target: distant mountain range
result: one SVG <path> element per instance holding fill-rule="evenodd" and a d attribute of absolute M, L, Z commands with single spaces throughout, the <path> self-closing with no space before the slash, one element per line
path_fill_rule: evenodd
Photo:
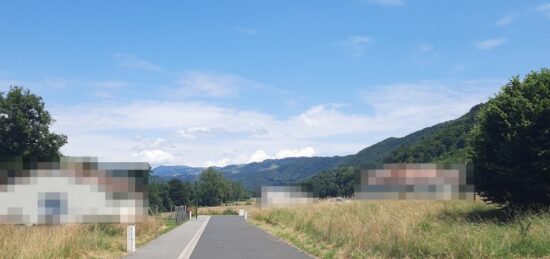
<path fill-rule="evenodd" d="M 270 159 L 260 162 L 238 165 L 230 165 L 223 167 L 213 167 L 223 173 L 225 178 L 243 183 L 246 188 L 251 189 L 263 185 L 283 184 L 297 182 L 312 176 L 320 171 L 337 166 L 349 156 L 336 156 L 332 157 L 296 157 L 280 159 Z M 181 165 L 173 166 L 160 166 L 153 169 L 153 175 L 161 178 L 167 180 L 174 178 L 186 181 L 194 181 L 202 171 L 207 168 L 201 167 L 192 167 Z"/>
<path fill-rule="evenodd" d="M 474 123 L 476 115 L 482 104 L 473 107 L 469 112 L 457 119 L 441 123 L 415 132 L 400 138 L 388 138 L 364 149 L 354 155 L 327 157 L 299 157 L 279 159 L 270 159 L 260 162 L 238 165 L 230 165 L 223 167 L 216 167 L 228 179 L 241 182 L 247 188 L 251 190 L 263 185 L 271 185 L 301 182 L 322 172 L 319 177 L 329 176 L 332 172 L 336 173 L 338 168 L 357 167 L 367 164 L 408 162 L 413 163 L 442 162 L 464 162 L 468 161 L 466 138 L 468 132 Z M 186 181 L 194 181 L 205 168 L 178 165 L 176 166 L 160 166 L 153 169 L 154 181 L 168 180 L 174 178 Z"/>

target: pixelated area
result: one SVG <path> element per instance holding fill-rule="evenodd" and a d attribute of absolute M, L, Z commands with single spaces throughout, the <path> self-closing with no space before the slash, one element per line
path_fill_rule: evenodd
<path fill-rule="evenodd" d="M 384 165 L 369 166 L 363 169 L 356 176 L 354 188 L 354 198 L 365 200 L 474 200 L 473 169 L 471 166 L 464 164 L 382 164 Z"/>
<path fill-rule="evenodd" d="M 24 162 L 20 160 L 3 158 L 0 162 L 0 223 L 7 224 L 53 224 L 76 223 L 133 223 L 142 221 L 148 210 L 147 184 L 150 167 L 148 163 L 98 162 L 96 158 L 61 157 L 59 162 Z"/>
<path fill-rule="evenodd" d="M 313 196 L 310 186 L 298 185 L 291 185 L 289 186 L 262 186 L 261 191 L 261 197 L 258 204 L 260 208 L 285 207 L 290 207 L 301 206 L 311 204 L 318 201 L 318 198 Z"/>

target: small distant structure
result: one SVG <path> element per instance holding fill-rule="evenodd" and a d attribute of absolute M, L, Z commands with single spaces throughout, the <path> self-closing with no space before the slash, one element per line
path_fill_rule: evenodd
<path fill-rule="evenodd" d="M 327 200 L 328 202 L 337 203 L 341 203 L 348 202 L 350 201 L 342 197 L 334 197 L 332 198 L 328 198 Z"/>
<path fill-rule="evenodd" d="M 394 164 L 372 165 L 361 170 L 358 178 L 356 176 L 354 196 L 355 199 L 371 200 L 474 200 L 473 169 L 469 164 L 435 164 Z"/>
<path fill-rule="evenodd" d="M 314 197 L 312 192 L 305 186 L 297 185 L 291 186 L 262 186 L 261 191 L 260 208 L 279 207 L 288 207 L 301 206 L 311 204 L 317 202 L 318 198 Z"/>
<path fill-rule="evenodd" d="M 0 223 L 19 224 L 48 224 L 108 222 L 113 223 L 133 223 L 142 221 L 147 214 L 148 207 L 147 184 L 150 167 L 148 163 L 121 163 L 117 162 L 103 163 L 98 162 L 96 158 L 83 157 L 62 157 L 59 162 L 36 163 L 23 163 L 17 160 L 5 161 L 0 161 Z"/>

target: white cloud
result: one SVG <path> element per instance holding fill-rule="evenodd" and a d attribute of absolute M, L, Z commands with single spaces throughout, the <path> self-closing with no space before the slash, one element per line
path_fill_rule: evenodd
<path fill-rule="evenodd" d="M 168 152 L 165 151 L 160 149 L 153 149 L 151 150 L 145 150 L 138 152 L 132 154 L 132 156 L 144 159 L 150 163 L 152 164 L 156 164 L 169 163 L 174 161 L 174 156 Z"/>
<path fill-rule="evenodd" d="M 355 35 L 351 36 L 347 36 L 349 37 L 345 40 L 338 42 L 339 45 L 348 48 L 352 51 L 352 55 L 356 57 L 359 57 L 364 55 L 366 48 L 372 41 L 369 37 L 362 35 Z"/>
<path fill-rule="evenodd" d="M 197 139 L 198 135 L 205 135 L 213 131 L 212 130 L 212 129 L 205 127 L 191 127 L 187 129 L 182 129 L 178 130 L 178 134 L 183 138 L 192 140 Z"/>
<path fill-rule="evenodd" d="M 205 164 L 206 167 L 213 167 L 211 166 L 223 167 L 231 164 L 232 160 L 228 158 L 224 158 L 216 161 L 206 161 Z"/>
<path fill-rule="evenodd" d="M 163 68 L 159 65 L 143 59 L 139 57 L 136 55 L 131 54 L 115 53 L 114 55 L 117 60 L 119 61 L 119 65 L 122 67 L 126 68 L 142 70 L 151 71 L 159 71 Z"/>
<path fill-rule="evenodd" d="M 241 90 L 255 87 L 259 85 L 252 81 L 237 75 L 220 73 L 208 72 L 191 71 L 186 73 L 185 73 L 179 82 L 182 87 L 177 91 L 181 94 L 187 96 L 225 97 L 233 97 L 237 96 Z"/>
<path fill-rule="evenodd" d="M 465 81 L 446 83 L 434 81 L 424 81 L 413 83 L 401 83 L 376 87 L 377 90 L 365 91 L 362 96 L 366 103 L 372 106 L 376 113 L 387 118 L 383 123 L 389 123 L 391 129 L 398 125 L 411 130 L 416 129 L 420 129 L 441 122 L 456 118 L 468 111 L 473 106 L 485 101 L 495 93 L 506 82 L 498 80 L 473 80 L 471 81 Z"/>
<path fill-rule="evenodd" d="M 261 149 L 255 150 L 251 155 L 247 156 L 240 154 L 233 158 L 226 157 L 215 162 L 211 161 L 206 161 L 206 166 L 217 166 L 222 167 L 231 164 L 241 164 L 257 162 L 261 162 L 268 159 L 280 159 L 292 157 L 312 157 L 315 153 L 314 147 L 306 147 L 301 149 L 285 149 L 277 151 L 274 155 L 270 155 L 265 151 Z"/>
<path fill-rule="evenodd" d="M 405 5 L 406 1 L 404 0 L 364 0 L 362 1 L 370 4 L 374 4 L 384 6 L 401 6 Z"/>
<path fill-rule="evenodd" d="M 505 26 L 511 23 L 514 17 L 512 15 L 508 15 L 503 17 L 494 24 L 497 26 Z"/>
<path fill-rule="evenodd" d="M 267 154 L 264 150 L 257 150 L 248 158 L 247 163 L 258 162 L 264 161 L 264 160 L 272 158 L 271 157 L 271 156 Z"/>
<path fill-rule="evenodd" d="M 503 38 L 495 38 L 491 39 L 480 41 L 474 44 L 475 47 L 481 50 L 489 50 L 499 46 L 505 43 L 506 43 L 507 39 Z"/>
<path fill-rule="evenodd" d="M 258 33 L 256 29 L 251 28 L 247 28 L 237 27 L 235 30 L 238 32 L 249 35 L 256 35 Z"/>
<path fill-rule="evenodd" d="M 275 156 L 276 159 L 278 159 L 290 157 L 312 157 L 315 153 L 315 151 L 313 147 L 305 147 L 307 148 L 299 149 L 289 149 L 278 151 Z"/>
<path fill-rule="evenodd" d="M 69 143 L 61 150 L 68 155 L 93 155 L 113 161 L 134 161 L 143 160 L 151 163 L 180 164 L 195 166 L 237 164 L 273 158 L 320 155 L 348 155 L 390 136 L 400 136 L 443 121 L 456 118 L 468 111 L 469 107 L 484 101 L 495 93 L 504 82 L 500 81 L 483 80 L 479 81 L 446 82 L 424 81 L 412 83 L 402 83 L 369 87 L 362 92 L 361 97 L 365 104 L 371 107 L 370 113 L 346 113 L 343 106 L 331 104 L 316 105 L 290 117 L 276 118 L 268 114 L 247 110 L 229 109 L 206 103 L 188 102 L 138 100 L 127 103 L 92 103 L 69 107 L 65 106 L 52 106 L 50 110 L 57 121 L 51 129 L 68 135 Z"/>

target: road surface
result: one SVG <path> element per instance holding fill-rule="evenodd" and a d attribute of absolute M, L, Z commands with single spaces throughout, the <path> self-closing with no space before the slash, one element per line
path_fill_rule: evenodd
<path fill-rule="evenodd" d="M 193 246 L 200 236 L 201 232 L 208 223 L 210 216 L 200 216 L 196 219 L 194 218 L 151 241 L 146 244 L 124 258 L 131 259 L 142 259 L 157 258 L 168 259 L 185 258 L 192 250 Z"/>
<path fill-rule="evenodd" d="M 248 258 L 307 259 L 312 258 L 306 254 L 259 229 L 253 225 L 246 223 L 243 217 L 237 216 L 211 216 L 211 217 L 204 231 L 191 255 L 191 259 L 204 259 L 223 258 L 234 259 Z"/>

